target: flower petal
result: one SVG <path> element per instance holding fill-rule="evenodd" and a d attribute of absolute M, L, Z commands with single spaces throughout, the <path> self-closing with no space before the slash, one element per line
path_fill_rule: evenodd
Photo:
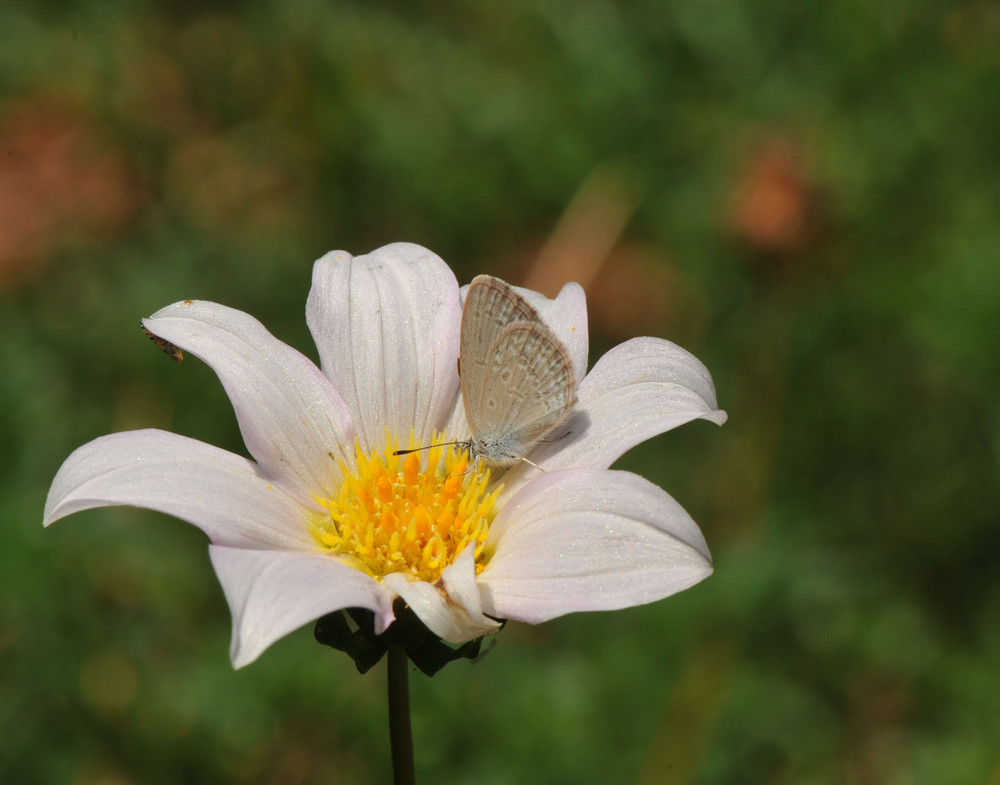
<path fill-rule="evenodd" d="M 347 401 L 364 450 L 383 445 L 386 429 L 404 441 L 412 431 L 418 441 L 426 444 L 434 430 L 442 425 L 452 405 L 458 385 L 457 369 L 460 311 L 457 283 L 453 273 L 438 256 L 420 246 L 397 242 L 363 256 L 353 257 L 345 252 L 331 252 L 316 262 L 307 307 L 307 322 L 317 345 L 323 369 Z"/>
<path fill-rule="evenodd" d="M 617 346 L 601 357 L 580 385 L 576 410 L 564 427 L 557 432 L 567 434 L 540 445 L 532 454 L 531 459 L 547 471 L 575 467 L 606 468 L 629 449 L 645 440 L 695 419 L 706 419 L 722 426 L 728 415 L 717 407 L 714 385 L 707 369 L 694 355 L 666 340 L 646 337 L 633 339 Z"/>
<path fill-rule="evenodd" d="M 214 543 L 231 546 L 303 549 L 316 547 L 304 526 L 308 510 L 262 476 L 259 467 L 247 459 L 196 440 L 162 431 L 152 429 L 106 435 L 78 448 L 66 459 L 53 481 L 45 504 L 44 525 L 75 512 L 102 506 L 126 505 L 155 510 L 180 518 L 202 529 Z"/>
<path fill-rule="evenodd" d="M 401 596 L 430 630 L 442 639 L 454 643 L 464 642 L 498 631 L 500 623 L 483 615 L 481 601 L 476 579 L 473 546 L 468 546 L 453 563 L 442 571 L 440 583 L 433 585 L 427 582 L 410 580 L 403 573 L 392 573 L 383 579 L 386 586 Z"/>
<path fill-rule="evenodd" d="M 496 548 L 479 577 L 485 613 L 535 624 L 574 611 L 610 610 L 652 602 L 688 588 L 713 572 L 705 539 L 692 519 L 668 494 L 641 477 L 627 472 L 596 470 L 573 470 L 547 473 L 526 485 L 503 507 L 491 527 L 487 546 Z"/>
<path fill-rule="evenodd" d="M 210 555 L 234 619 L 230 655 L 234 667 L 239 668 L 252 662 L 273 643 L 299 627 L 331 612 L 350 607 L 366 608 L 376 613 L 376 633 L 382 633 L 393 620 L 392 603 L 394 595 L 381 584 L 360 571 L 320 554 L 306 554 L 210 546 Z"/>
<path fill-rule="evenodd" d="M 165 307 L 143 322 L 148 330 L 203 359 L 217 373 L 234 407 L 246 446 L 267 477 L 280 481 L 306 505 L 314 493 L 328 493 L 338 485 L 340 473 L 335 458 L 341 458 L 352 464 L 354 433 L 347 407 L 327 378 L 307 357 L 272 336 L 256 319 L 240 311 L 210 302 L 188 300 Z"/>

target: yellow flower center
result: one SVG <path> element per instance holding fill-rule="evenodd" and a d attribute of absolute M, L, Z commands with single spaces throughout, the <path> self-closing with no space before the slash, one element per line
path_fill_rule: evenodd
<path fill-rule="evenodd" d="M 315 498 L 329 513 L 314 515 L 312 531 L 320 546 L 343 561 L 377 579 L 394 572 L 409 572 L 418 580 L 434 582 L 465 548 L 473 543 L 477 572 L 485 567 L 481 560 L 489 527 L 496 513 L 494 507 L 501 488 L 486 492 L 490 472 L 469 470 L 467 452 L 443 444 L 402 456 L 392 455 L 394 447 L 388 438 L 384 450 L 365 454 L 357 443 L 355 466 L 340 465 L 344 480 L 335 498 Z M 433 441 L 448 441 L 446 436 Z"/>

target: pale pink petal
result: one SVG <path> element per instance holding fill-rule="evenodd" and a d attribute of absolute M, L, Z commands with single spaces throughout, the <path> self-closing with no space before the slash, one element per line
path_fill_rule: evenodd
<path fill-rule="evenodd" d="M 346 608 L 366 608 L 376 613 L 376 633 L 382 633 L 393 620 L 392 603 L 394 595 L 381 584 L 365 574 L 324 555 L 255 550 L 210 546 L 210 555 L 230 608 L 233 620 L 233 632 L 230 654 L 233 665 L 238 668 L 251 663 L 273 643 L 299 627 L 329 613 Z"/>
<path fill-rule="evenodd" d="M 402 573 L 394 573 L 384 577 L 385 585 L 404 599 L 428 629 L 441 638 L 452 643 L 460 643 L 498 631 L 501 624 L 483 615 L 475 571 L 473 549 L 470 545 L 442 573 L 440 583 L 433 585 L 427 582 L 412 580 Z"/>
<path fill-rule="evenodd" d="M 616 609 L 655 601 L 680 591 L 707 577 L 712 570 L 708 548 L 698 526 L 669 495 L 643 478 L 631 473 L 601 470 L 574 470 L 546 473 L 524 486 L 500 511 L 491 527 L 487 548 L 494 548 L 479 578 L 485 612 L 492 616 L 537 623 L 571 612 Z"/>
<path fill-rule="evenodd" d="M 67 458 L 53 480 L 45 506 L 44 525 L 76 512 L 103 506 L 126 505 L 159 511 L 188 522 L 203 530 L 213 543 L 232 546 L 299 549 L 316 547 L 305 526 L 311 512 L 262 475 L 257 465 L 244 458 L 196 440 L 157 430 L 143 430 L 106 435 L 78 448 Z"/>
<path fill-rule="evenodd" d="M 453 403 L 458 385 L 457 365 L 460 313 L 457 282 L 452 272 L 437 255 L 417 245 L 398 242 L 357 258 L 345 252 L 330 252 L 316 263 L 307 308 L 307 321 L 317 345 L 323 369 L 349 405 L 363 449 L 383 446 L 387 429 L 405 446 L 412 431 L 416 439 L 426 444 L 434 429 L 441 427 Z"/>
<path fill-rule="evenodd" d="M 142 322 L 150 331 L 201 358 L 217 373 L 234 407 L 245 444 L 267 477 L 280 481 L 306 505 L 314 494 L 330 495 L 339 485 L 340 474 L 337 457 L 352 463 L 354 434 L 347 407 L 323 373 L 305 356 L 272 336 L 257 320 L 240 311 L 210 302 L 188 300 L 168 306 Z"/>
<path fill-rule="evenodd" d="M 564 426 L 550 439 L 536 448 L 530 458 L 547 471 L 575 467 L 606 468 L 632 447 L 659 434 L 695 419 L 705 419 L 720 425 L 726 421 L 726 413 L 718 409 L 712 378 L 705 366 L 690 353 L 666 340 L 646 337 L 629 340 L 612 349 L 601 357 L 580 385 L 576 410 Z"/>

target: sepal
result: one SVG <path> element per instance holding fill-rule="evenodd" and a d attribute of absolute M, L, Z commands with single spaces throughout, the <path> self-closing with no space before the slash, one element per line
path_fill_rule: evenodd
<path fill-rule="evenodd" d="M 398 598 L 392 607 L 396 618 L 384 633 L 377 635 L 374 630 L 375 614 L 366 608 L 350 608 L 325 615 L 316 621 L 314 635 L 318 642 L 344 652 L 350 656 L 360 673 L 365 673 L 380 661 L 391 645 L 402 646 L 410 659 L 426 676 L 432 676 L 450 662 L 463 658 L 476 661 L 487 652 L 482 651 L 483 636 L 453 648 L 429 630 L 405 602 Z"/>

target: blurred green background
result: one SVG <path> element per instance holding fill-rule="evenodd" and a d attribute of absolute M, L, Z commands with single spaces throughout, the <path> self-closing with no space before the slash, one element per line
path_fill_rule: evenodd
<path fill-rule="evenodd" d="M 360 254 L 397 239 L 421 243 L 445 257 L 463 282 L 484 271 L 554 294 L 565 280 L 583 280 L 590 296 L 592 359 L 631 335 L 662 335 L 691 350 L 710 367 L 731 421 L 721 430 L 699 421 L 640 446 L 619 463 L 666 487 L 701 524 L 715 557 L 716 575 L 675 599 L 618 613 L 573 615 L 536 628 L 510 624 L 487 659 L 412 679 L 418 778 L 427 783 L 1000 783 L 1000 542 L 998 476 L 1000 353 L 1000 9 L 994 2 L 644 2 L 222 3 L 5 1 L 0 21 L 0 782 L 93 785 L 184 783 L 381 783 L 389 780 L 383 665 L 362 677 L 345 656 L 313 644 L 309 627 L 280 642 L 239 673 L 228 665 L 229 616 L 198 530 L 159 515 L 125 508 L 82 513 L 43 532 L 40 515 L 48 483 L 70 450 L 106 432 L 157 426 L 244 452 L 230 405 L 213 375 L 195 360 L 173 365 L 138 330 L 138 319 L 182 297 L 216 300 L 255 314 L 279 337 L 315 357 L 303 317 L 312 261 L 333 248 Z"/>

